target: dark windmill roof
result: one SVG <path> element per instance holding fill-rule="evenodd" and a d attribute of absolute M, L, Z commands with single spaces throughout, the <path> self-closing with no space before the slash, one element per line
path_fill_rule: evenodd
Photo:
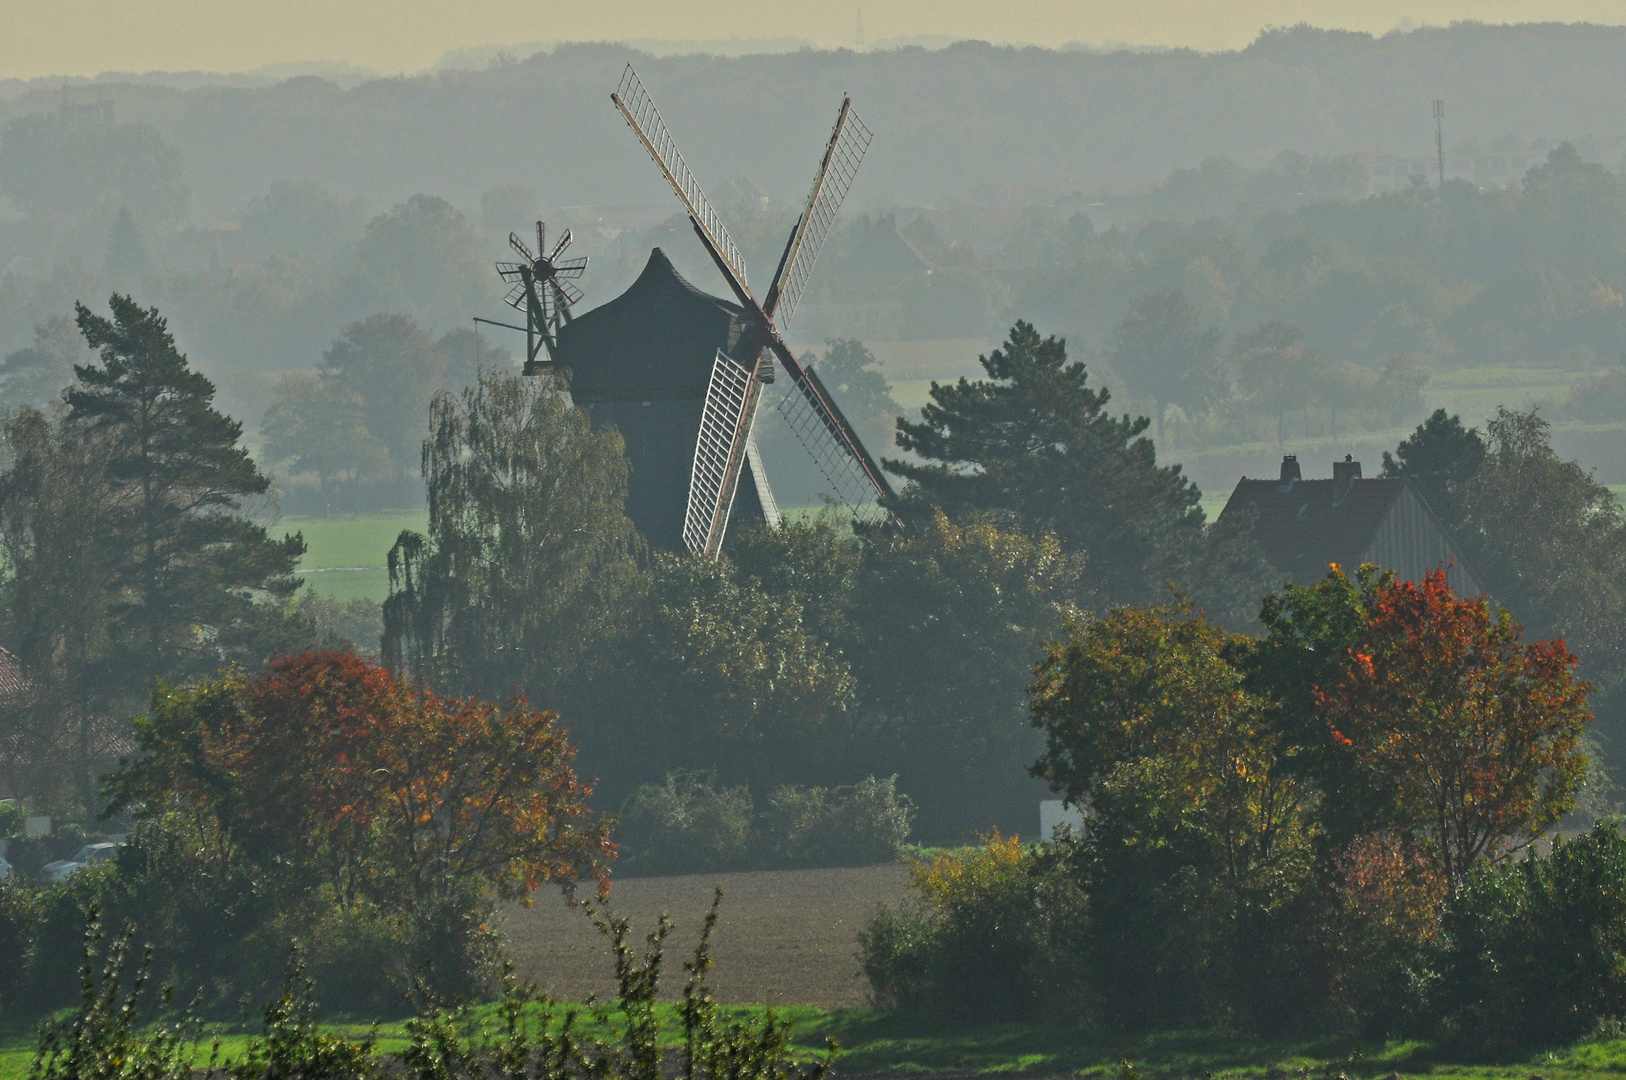
<path fill-rule="evenodd" d="M 1296 583 L 1311 583 L 1323 577 L 1333 562 L 1351 572 L 1364 561 L 1376 561 L 1415 581 L 1435 566 L 1448 567 L 1448 579 L 1459 592 L 1478 592 L 1478 588 L 1443 526 L 1405 479 L 1386 477 L 1361 478 L 1359 462 L 1336 462 L 1334 479 L 1301 480 L 1296 459 L 1290 457 L 1284 461 L 1281 478 L 1274 480 L 1241 479 L 1221 514 L 1221 520 L 1251 511 L 1257 516 L 1254 534 L 1272 565 Z"/>
<path fill-rule="evenodd" d="M 732 302 L 706 294 L 681 277 L 662 250 L 655 247 L 638 279 L 620 296 L 575 318 L 559 329 L 557 363 L 570 370 L 572 397 L 582 402 L 705 396 L 716 351 L 745 355 L 738 342 L 746 327 L 742 309 Z"/>

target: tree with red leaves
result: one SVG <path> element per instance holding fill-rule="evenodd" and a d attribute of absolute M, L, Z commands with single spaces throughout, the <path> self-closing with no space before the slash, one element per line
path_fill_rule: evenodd
<path fill-rule="evenodd" d="M 546 882 L 568 890 L 585 877 L 607 892 L 606 862 L 614 855 L 606 819 L 593 817 L 586 801 L 592 792 L 573 772 L 574 749 L 554 714 L 532 709 L 520 698 L 504 709 L 476 699 L 456 700 L 414 688 L 384 668 L 349 653 L 308 653 L 275 659 L 261 676 L 234 670 L 185 688 L 160 688 L 137 730 L 147 755 L 114 776 L 115 808 L 130 806 L 145 816 L 177 812 L 201 820 L 272 878 L 292 887 L 325 886 L 342 905 L 365 901 L 388 911 L 422 910 L 452 889 L 476 880 L 501 897 L 526 901 Z"/>
<path fill-rule="evenodd" d="M 1376 582 L 1367 599 L 1365 624 L 1335 676 L 1313 692 L 1335 743 L 1345 746 L 1393 787 L 1396 816 L 1424 841 L 1450 887 L 1455 890 L 1476 862 L 1520 849 L 1547 831 L 1570 809 L 1587 767 L 1579 739 L 1591 716 L 1586 703 L 1591 684 L 1576 678 L 1576 659 L 1561 640 L 1527 643 L 1506 610 L 1493 615 L 1485 600 L 1460 598 L 1447 586 L 1443 571 L 1434 571 L 1420 585 L 1387 577 Z"/>

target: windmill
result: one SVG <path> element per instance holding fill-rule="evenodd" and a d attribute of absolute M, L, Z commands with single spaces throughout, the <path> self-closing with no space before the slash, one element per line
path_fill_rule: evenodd
<path fill-rule="evenodd" d="M 737 299 L 744 326 L 731 349 L 716 349 L 695 436 L 681 539 L 690 552 L 715 557 L 721 549 L 744 469 L 751 469 L 764 508 L 773 505 L 752 434 L 764 383 L 771 381 L 776 358 L 794 384 L 776 405 L 784 419 L 835 490 L 832 494 L 857 512 L 873 513 L 877 500 L 891 495 L 890 485 L 810 366 L 801 365 L 781 335 L 808 284 L 818 252 L 827 237 L 872 136 L 844 97 L 804 208 L 792 230 L 765 298 L 759 301 L 750 288 L 740 252 L 702 190 L 636 72 L 628 65 L 611 99 L 677 195 L 701 241 Z"/>
<path fill-rule="evenodd" d="M 503 280 L 514 283 L 504 302 L 526 314 L 527 355 L 524 374 L 535 374 L 539 351 L 545 346 L 551 359 L 556 351 L 558 329 L 571 318 L 570 308 L 584 297 L 582 293 L 572 282 L 583 274 L 588 264 L 588 257 L 560 258 L 572 243 L 572 232 L 566 228 L 550 252 L 546 245 L 546 227 L 542 221 L 536 221 L 536 253 L 516 233 L 510 232 L 509 244 L 523 262 L 498 261 L 495 266 Z"/>

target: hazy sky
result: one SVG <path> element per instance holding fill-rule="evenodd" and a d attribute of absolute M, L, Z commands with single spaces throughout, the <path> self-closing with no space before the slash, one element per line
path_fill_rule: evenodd
<path fill-rule="evenodd" d="M 423 69 L 451 50 L 527 41 L 800 37 L 820 45 L 853 45 L 860 12 L 868 41 L 925 35 L 1058 45 L 1069 41 L 1226 48 L 1244 45 L 1264 26 L 1303 23 L 1385 32 L 1400 23 L 1574 21 L 1626 24 L 1626 0 L 1102 0 L 865 0 L 861 3 L 794 0 L 429 0 L 0 0 L 0 78 L 94 74 L 104 71 L 194 70 L 233 71 L 299 61 L 340 61 L 388 72 Z"/>

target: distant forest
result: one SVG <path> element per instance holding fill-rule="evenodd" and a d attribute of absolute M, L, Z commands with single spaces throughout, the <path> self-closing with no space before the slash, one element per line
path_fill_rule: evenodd
<path fill-rule="evenodd" d="M 962 43 L 942 50 L 818 51 L 739 57 L 649 57 L 613 45 L 576 45 L 490 69 L 375 81 L 347 90 L 313 77 L 259 89 L 106 86 L 122 120 L 152 123 L 182 152 L 198 223 L 232 220 L 275 179 L 306 180 L 386 206 L 417 192 L 434 192 L 461 206 L 477 205 L 482 191 L 521 183 L 540 193 L 546 206 L 667 204 L 608 100 L 624 62 L 635 61 L 707 185 L 746 176 L 775 200 L 799 201 L 841 94 L 849 92 L 878 136 L 854 199 L 860 206 L 1022 203 L 1147 184 L 1214 154 L 1259 164 L 1284 150 L 1325 157 L 1363 150 L 1426 156 L 1433 150 L 1431 99 L 1448 101 L 1448 142 L 1506 137 L 1609 143 L 1626 133 L 1626 28 L 1550 25 L 1503 27 L 1461 24 L 1382 36 L 1302 28 L 1268 31 L 1240 52 L 1087 53 Z M 59 105 L 57 84 L 36 87 L 0 104 L 0 123 Z"/>
<path fill-rule="evenodd" d="M 220 386 L 222 404 L 257 432 L 268 409 L 301 389 L 282 375 L 328 368 L 366 320 L 398 316 L 416 366 L 389 427 L 403 439 L 390 484 L 406 491 L 429 394 L 514 345 L 468 335 L 470 317 L 507 318 L 490 260 L 506 256 L 506 234 L 543 216 L 595 259 L 584 284 L 591 307 L 621 291 L 659 244 L 700 287 L 724 292 L 667 191 L 607 100 L 625 62 L 634 61 L 761 281 L 769 276 L 843 92 L 850 93 L 876 138 L 791 335 L 809 349 L 828 339 L 949 342 L 906 372 L 877 352 L 902 412 L 924 400 L 926 380 L 974 370 L 975 355 L 1019 318 L 1066 337 L 1120 406 L 1167 420 L 1164 453 L 1249 446 L 1192 473 L 1215 490 L 1294 440 L 1389 436 L 1443 403 L 1480 422 L 1496 404 L 1546 406 L 1562 444 L 1626 482 L 1613 403 L 1626 393 L 1626 194 L 1626 28 L 1460 24 L 1381 36 L 1306 28 L 1270 30 L 1239 52 L 1092 52 L 959 44 L 947 48 L 655 57 L 615 45 L 573 45 L 486 68 L 341 85 L 311 76 L 256 87 L 193 75 L 68 86 L 47 79 L 0 89 L 0 406 L 25 404 L 66 384 L 75 356 L 54 324 L 78 300 L 123 290 L 168 312 L 180 345 Z M 1205 394 L 1167 399 L 1129 368 L 1116 334 L 1139 301 L 1174 292 L 1214 347 Z M 1432 99 L 1444 100 L 1445 185 L 1435 165 Z M 874 439 L 887 440 L 888 398 L 871 394 Z M 1538 380 L 1494 374 L 1505 368 L 1550 370 Z"/>

